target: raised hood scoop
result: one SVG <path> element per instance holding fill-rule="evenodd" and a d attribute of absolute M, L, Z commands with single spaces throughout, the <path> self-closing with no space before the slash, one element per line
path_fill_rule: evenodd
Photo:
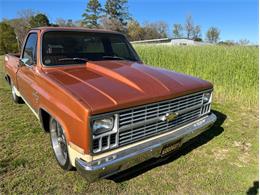
<path fill-rule="evenodd" d="M 103 76 L 112 78 L 129 86 L 139 91 L 140 92 L 144 93 L 144 92 L 135 82 L 130 80 L 126 77 L 120 74 L 119 72 L 113 70 L 117 68 L 122 68 L 122 66 L 117 66 L 111 67 L 111 64 L 110 67 L 106 67 L 106 66 L 104 63 L 103 65 L 101 64 L 89 63 L 87 67 L 87 68 L 96 73 L 99 74 L 103 75 Z M 111 69 L 112 68 L 114 69 Z"/>

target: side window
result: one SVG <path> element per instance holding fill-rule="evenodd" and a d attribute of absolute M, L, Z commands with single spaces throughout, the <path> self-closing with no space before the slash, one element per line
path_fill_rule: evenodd
<path fill-rule="evenodd" d="M 23 53 L 22 57 L 24 62 L 28 65 L 32 65 L 36 64 L 37 56 L 36 57 L 37 51 L 37 34 L 35 33 L 33 33 L 29 35 L 26 41 L 26 42 Z"/>

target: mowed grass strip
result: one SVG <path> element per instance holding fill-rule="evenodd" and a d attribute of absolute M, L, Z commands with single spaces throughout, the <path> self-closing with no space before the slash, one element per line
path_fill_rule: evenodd
<path fill-rule="evenodd" d="M 66 172 L 60 169 L 55 160 L 50 145 L 49 135 L 44 133 L 41 129 L 39 123 L 26 105 L 17 105 L 12 102 L 10 89 L 3 79 L 3 57 L 0 57 L 0 188 L 0 194 L 16 193 L 21 194 L 35 193 L 46 194 L 50 193 L 69 194 L 155 194 L 161 193 L 190 194 L 244 194 L 248 191 L 253 193 L 256 189 L 254 183 L 258 181 L 258 110 L 254 107 L 258 104 L 257 79 L 257 71 L 258 48 L 230 47 L 226 48 L 220 47 L 174 47 L 170 48 L 160 47 L 150 47 L 136 46 L 137 50 L 145 63 L 152 64 L 180 72 L 191 74 L 212 81 L 215 85 L 215 91 L 213 109 L 217 111 L 219 118 L 218 125 L 195 140 L 192 146 L 183 149 L 164 162 L 153 165 L 154 160 L 134 168 L 124 174 L 123 178 L 114 177 L 107 180 L 101 180 L 94 183 L 89 183 L 76 172 Z M 232 66 L 226 66 L 226 59 L 237 68 L 232 77 Z M 246 65 L 251 67 L 245 70 L 240 69 Z M 236 59 L 236 53 L 241 55 Z M 237 91 L 231 87 L 237 86 Z M 241 74 L 247 71 L 251 73 Z M 237 62 L 242 59 L 243 63 Z M 240 81 L 240 77 L 244 82 Z"/>

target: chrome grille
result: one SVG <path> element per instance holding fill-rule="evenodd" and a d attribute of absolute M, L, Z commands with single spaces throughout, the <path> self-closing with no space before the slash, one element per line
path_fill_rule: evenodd
<path fill-rule="evenodd" d="M 204 92 L 200 92 L 190 95 L 189 95 L 171 100 L 155 103 L 133 108 L 129 109 L 125 111 L 119 112 L 119 146 L 125 145 L 131 143 L 168 131 L 195 120 L 202 116 L 205 112 L 209 110 L 209 105 L 206 110 L 203 105 L 202 97 Z M 161 117 L 170 112 L 178 113 L 178 115 L 173 121 L 169 122 L 160 120 L 160 116 Z"/>
<path fill-rule="evenodd" d="M 112 134 L 110 135 L 106 135 L 101 137 L 95 138 L 93 138 L 93 152 L 95 153 L 100 152 L 100 151 L 109 149 L 113 148 L 117 146 L 116 139 L 116 134 Z"/>

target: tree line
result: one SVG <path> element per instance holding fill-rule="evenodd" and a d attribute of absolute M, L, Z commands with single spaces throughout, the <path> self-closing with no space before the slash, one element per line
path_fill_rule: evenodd
<path fill-rule="evenodd" d="M 26 35 L 28 31 L 32 28 L 43 26 L 57 26 L 56 24 L 52 24 L 50 23 L 48 18 L 45 14 L 41 13 L 36 13 L 31 10 L 27 9 L 29 10 L 23 10 L 18 13 L 18 18 L 13 19 L 9 20 L 4 19 L 0 24 L 0 54 L 10 53 L 14 53 L 19 51 Z"/>
<path fill-rule="evenodd" d="M 82 16 L 83 17 L 82 24 L 89 28 L 101 28 L 118 31 L 127 34 L 129 39 L 133 41 L 142 40 L 161 38 L 165 38 L 168 37 L 168 26 L 165 22 L 161 21 L 151 23 L 147 22 L 142 25 L 142 26 L 129 14 L 127 4 L 127 0 L 107 0 L 103 8 L 98 0 L 89 0 L 86 7 L 85 11 Z M 198 41 L 202 41 L 201 29 L 200 25 L 194 25 L 193 20 L 191 15 L 188 15 L 186 19 L 185 28 L 180 24 L 173 24 L 173 36 L 176 38 L 183 38 L 192 39 Z M 219 28 L 212 27 L 208 29 L 206 34 L 206 38 L 208 42 L 215 43 L 219 40 L 220 32 Z M 187 32 L 184 36 L 183 31 Z"/>
<path fill-rule="evenodd" d="M 81 20 L 76 21 L 59 18 L 54 23 L 50 23 L 49 19 L 44 13 L 36 13 L 31 10 L 23 10 L 18 13 L 18 18 L 9 20 L 4 19 L 0 24 L 0 54 L 11 52 L 17 52 L 21 46 L 26 35 L 29 29 L 42 26 L 69 26 L 71 27 L 76 26 L 99 29 L 104 29 L 122 32 L 132 41 L 166 38 L 169 38 L 169 29 L 168 24 L 163 21 L 151 22 L 146 22 L 141 25 L 129 12 L 127 4 L 129 0 L 106 0 L 105 4 L 102 6 L 99 0 L 90 0 L 88 1 Z M 188 15 L 186 18 L 185 24 L 181 24 L 177 23 L 173 25 L 172 32 L 174 38 L 185 38 L 203 42 L 202 37 L 201 26 L 194 24 L 192 15 Z M 220 30 L 215 27 L 210 27 L 207 31 L 205 37 L 206 41 L 213 43 L 217 43 L 220 38 Z"/>

